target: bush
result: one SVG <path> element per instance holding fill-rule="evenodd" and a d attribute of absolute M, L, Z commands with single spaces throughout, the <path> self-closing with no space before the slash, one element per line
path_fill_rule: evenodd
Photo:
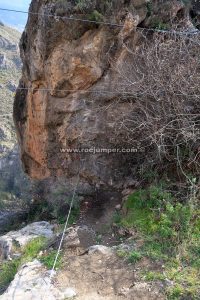
<path fill-rule="evenodd" d="M 15 275 L 16 274 L 19 267 L 21 263 L 20 259 L 18 259 L 16 260 L 7 262 L 0 265 L 0 293 L 5 291 L 5 290 L 13 279 L 14 279 Z"/>
<path fill-rule="evenodd" d="M 164 207 L 165 204 L 171 202 L 172 200 L 172 196 L 170 193 L 166 192 L 162 189 L 162 186 L 158 186 L 152 185 L 149 188 L 145 189 L 141 189 L 130 195 L 126 204 L 127 209 L 131 208 L 144 209 L 153 209 L 160 208 Z"/>
<path fill-rule="evenodd" d="M 165 192 L 161 187 L 157 186 L 151 186 L 148 188 L 139 190 L 134 193 L 130 195 L 125 205 L 128 212 L 127 216 L 122 220 L 122 224 L 126 226 L 134 226 L 139 229 L 146 234 L 153 235 L 155 240 L 161 241 L 164 247 L 170 251 L 170 245 L 179 245 L 184 239 L 188 237 L 191 231 L 191 224 L 193 213 L 190 205 L 184 205 L 180 203 L 176 203 L 172 196 L 169 192 Z"/>
<path fill-rule="evenodd" d="M 96 10 L 94 10 L 89 16 L 89 20 L 97 22 L 99 22 L 103 21 L 103 15 Z"/>
<path fill-rule="evenodd" d="M 166 288 L 166 295 L 167 299 L 199 299 L 200 295 L 199 285 L 200 251 L 200 230 L 199 205 L 197 200 L 194 195 L 185 203 L 181 203 L 168 192 L 159 185 L 151 186 L 145 189 L 141 189 L 130 195 L 125 206 L 128 210 L 126 216 L 121 215 L 117 225 L 132 227 L 141 234 L 144 241 L 143 245 L 135 252 L 130 253 L 130 261 L 135 262 L 145 256 L 164 265 L 164 271 L 157 271 L 147 270 L 144 275 L 144 279 L 150 281 L 161 281 L 168 279 L 174 283 Z M 120 251 L 118 256 L 128 258 L 129 254 Z"/>
<path fill-rule="evenodd" d="M 200 73 L 199 44 L 199 35 L 188 38 L 177 35 L 169 34 L 163 34 L 152 32 L 145 33 L 145 30 L 139 34 L 140 38 L 137 45 L 138 49 L 130 47 L 126 44 L 127 53 L 126 62 L 115 68 L 119 75 L 118 90 L 125 102 L 131 105 L 128 113 L 123 115 L 121 119 L 116 122 L 115 127 L 117 145 L 129 148 L 134 145 L 138 145 L 139 151 L 134 156 L 129 155 L 127 159 L 127 165 L 130 164 L 132 169 L 141 168 L 148 170 L 156 168 L 163 173 L 170 170 L 189 182 L 184 170 L 190 169 L 192 174 L 199 174 L 198 151 L 198 141 L 200 136 L 198 111 L 199 107 L 198 97 L 199 93 L 199 77 Z M 155 26 L 160 29 L 166 29 L 166 24 L 158 22 Z M 125 89 L 126 93 L 122 94 Z"/>
<path fill-rule="evenodd" d="M 136 251 L 133 251 L 129 253 L 128 257 L 128 261 L 131 263 L 135 263 L 139 261 L 140 259 L 141 261 L 142 255 L 140 252 Z"/>
<path fill-rule="evenodd" d="M 191 229 L 191 223 L 190 225 L 192 214 L 190 206 L 187 205 L 183 206 L 183 205 L 179 203 L 174 205 L 168 203 L 166 206 L 165 212 L 161 213 L 160 219 L 157 225 L 157 229 L 156 232 L 158 236 L 158 238 L 161 238 L 162 242 L 167 245 L 174 241 L 175 245 L 176 245 L 180 243 L 186 238 L 189 236 Z"/>

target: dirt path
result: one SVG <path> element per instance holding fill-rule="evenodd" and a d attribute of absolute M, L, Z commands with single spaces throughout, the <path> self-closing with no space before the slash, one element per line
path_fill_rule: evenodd
<path fill-rule="evenodd" d="M 66 286 L 73 288 L 77 293 L 76 300 L 120 300 L 124 299 L 131 300 L 160 300 L 164 299 L 163 296 L 156 287 L 140 281 L 137 275 L 137 272 L 132 264 L 128 264 L 117 256 L 114 252 L 109 252 L 105 254 L 99 253 L 86 254 L 81 256 L 75 256 L 69 253 L 65 253 L 65 263 L 61 271 L 59 271 L 56 280 L 57 284 L 60 289 L 66 288 Z"/>
<path fill-rule="evenodd" d="M 100 235 L 101 235 L 101 244 L 108 246 L 107 250 L 105 252 L 98 251 L 93 253 L 87 252 L 83 255 L 78 255 L 76 251 L 66 250 L 64 254 L 64 265 L 56 277 L 56 285 L 61 289 L 68 287 L 73 288 L 77 294 L 76 300 L 120 300 L 124 299 L 131 300 L 162 300 L 164 298 L 160 291 L 158 286 L 153 286 L 144 282 L 142 282 L 138 274 L 142 261 L 137 264 L 139 265 L 128 264 L 125 260 L 118 257 L 115 250 L 111 247 L 120 243 L 118 238 L 113 231 L 112 225 L 113 221 L 113 215 L 115 212 L 115 206 L 120 204 L 120 198 L 118 194 L 115 195 L 109 196 L 108 194 L 99 196 L 98 194 L 95 200 L 89 198 L 85 200 L 86 203 L 85 208 L 83 203 L 80 220 L 78 221 L 77 225 L 86 225 Z"/>
<path fill-rule="evenodd" d="M 81 206 L 81 212 L 80 217 L 76 225 L 85 225 L 92 229 L 96 232 L 98 238 L 97 243 L 101 243 L 103 245 L 109 246 L 113 246 L 119 244 L 120 242 L 117 236 L 114 235 L 112 227 L 114 213 L 116 212 L 115 207 L 121 203 L 121 194 L 112 192 L 108 193 L 96 193 L 95 199 L 89 197 L 84 200 Z"/>

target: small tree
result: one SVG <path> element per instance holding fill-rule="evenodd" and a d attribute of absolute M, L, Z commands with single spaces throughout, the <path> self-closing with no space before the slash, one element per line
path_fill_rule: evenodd
<path fill-rule="evenodd" d="M 127 57 L 124 64 L 117 68 L 120 79 L 120 84 L 118 89 L 130 106 L 129 113 L 122 118 L 116 125 L 116 133 L 119 133 L 119 128 L 125 132 L 122 136 L 126 136 L 126 143 L 135 145 L 139 143 L 145 151 L 143 155 L 144 161 L 150 158 L 151 162 L 156 165 L 160 162 L 167 162 L 176 164 L 183 174 L 183 165 L 192 172 L 198 173 L 199 167 L 200 145 L 199 146 L 200 130 L 200 93 L 199 89 L 200 69 L 200 53 L 199 49 L 200 43 L 199 34 L 191 35 L 151 33 L 146 34 L 141 33 L 137 46 L 124 45 L 127 51 Z"/>

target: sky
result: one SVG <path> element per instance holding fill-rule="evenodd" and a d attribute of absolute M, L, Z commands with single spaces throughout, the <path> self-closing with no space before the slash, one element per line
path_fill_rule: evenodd
<path fill-rule="evenodd" d="M 28 15 L 19 13 L 12 12 L 8 12 L 0 11 L 0 21 L 1 21 L 5 24 L 9 25 L 16 28 L 21 31 L 23 31 L 24 28 L 27 20 Z M 32 0 L 18 0 L 14 1 L 6 0 L 0 0 L 0 8 L 5 8 L 19 10 L 28 11 L 29 5 L 31 1 Z"/>

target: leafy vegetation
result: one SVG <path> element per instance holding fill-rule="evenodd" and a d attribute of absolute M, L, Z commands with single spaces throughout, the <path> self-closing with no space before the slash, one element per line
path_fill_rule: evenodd
<path fill-rule="evenodd" d="M 92 21 L 99 22 L 103 21 L 103 15 L 96 10 L 95 10 L 90 14 L 88 19 Z"/>
<path fill-rule="evenodd" d="M 143 253 L 140 251 L 138 251 L 134 250 L 129 252 L 129 251 L 121 249 L 118 249 L 117 251 L 117 255 L 121 258 L 122 258 L 126 259 L 129 263 L 133 263 L 134 264 L 141 260 L 143 256 Z"/>
<path fill-rule="evenodd" d="M 129 253 L 128 257 L 128 261 L 131 263 L 135 263 L 139 261 L 140 259 L 141 261 L 142 255 L 140 252 L 136 251 L 133 251 Z"/>
<path fill-rule="evenodd" d="M 115 216 L 115 221 L 121 226 L 135 229 L 142 237 L 144 241 L 143 245 L 136 251 L 129 253 L 119 250 L 118 255 L 126 258 L 130 261 L 135 263 L 143 257 L 147 257 L 153 261 L 157 261 L 164 265 L 164 269 L 156 271 L 147 270 L 141 274 L 146 281 L 162 281 L 169 280 L 172 284 L 166 287 L 166 294 L 168 299 L 199 299 L 200 295 L 199 283 L 200 283 L 200 217 L 200 210 L 192 194 L 187 203 L 182 203 L 160 185 L 152 185 L 147 188 L 138 190 L 129 196 L 124 206 L 125 210 L 128 214 Z"/>
<path fill-rule="evenodd" d="M 52 269 L 56 254 L 56 251 L 52 250 L 48 253 L 44 250 L 47 246 L 47 239 L 44 237 L 38 237 L 29 242 L 22 250 L 22 254 L 20 258 L 12 260 L 13 261 L 7 261 L 0 264 L 0 292 L 5 290 L 9 284 L 14 278 L 15 275 L 20 267 L 20 266 L 37 258 L 38 259 L 49 269 Z M 56 269 L 60 268 L 62 264 L 62 253 L 58 258 L 57 264 L 56 265 Z M 39 255 L 41 251 L 42 251 L 42 255 Z"/>
<path fill-rule="evenodd" d="M 44 237 L 39 237 L 34 239 L 27 244 L 22 251 L 22 254 L 20 258 L 5 262 L 1 264 L 0 265 L 0 292 L 5 290 L 9 284 L 14 278 L 15 275 L 20 267 L 21 266 L 27 262 L 29 262 L 36 258 L 40 260 L 48 269 L 52 269 L 56 254 L 56 251 L 53 250 L 47 253 L 45 249 L 47 245 L 47 239 Z M 56 269 L 60 268 L 62 264 L 62 256 L 61 254 L 58 258 L 57 264 L 56 265 Z M 43 251 L 42 255 L 38 256 L 41 251 Z"/>
<path fill-rule="evenodd" d="M 41 237 L 34 239 L 27 244 L 24 248 L 22 252 L 22 254 L 20 258 L 0 264 L 0 292 L 2 289 L 2 291 L 6 289 L 9 284 L 14 278 L 15 274 L 17 273 L 18 269 L 21 265 L 34 259 L 37 257 L 40 251 L 45 249 L 46 243 L 46 238 L 42 237 Z"/>
<path fill-rule="evenodd" d="M 56 255 L 57 251 L 53 250 L 51 251 L 47 254 L 43 255 L 40 259 L 40 260 L 48 269 L 52 269 Z M 62 265 L 62 255 L 59 255 L 58 258 L 55 268 L 59 270 Z"/>
<path fill-rule="evenodd" d="M 37 257 L 39 252 L 45 249 L 46 243 L 47 243 L 47 239 L 44 237 L 39 237 L 35 239 L 34 239 L 27 244 L 23 250 L 22 259 L 21 257 L 21 262 L 26 263 L 24 262 L 30 261 L 36 258 Z"/>
<path fill-rule="evenodd" d="M 9 284 L 14 278 L 15 274 L 16 274 L 21 262 L 20 263 L 20 259 L 15 260 L 11 261 L 2 264 L 1 266 L 0 264 L 0 292 L 5 290 Z"/>

